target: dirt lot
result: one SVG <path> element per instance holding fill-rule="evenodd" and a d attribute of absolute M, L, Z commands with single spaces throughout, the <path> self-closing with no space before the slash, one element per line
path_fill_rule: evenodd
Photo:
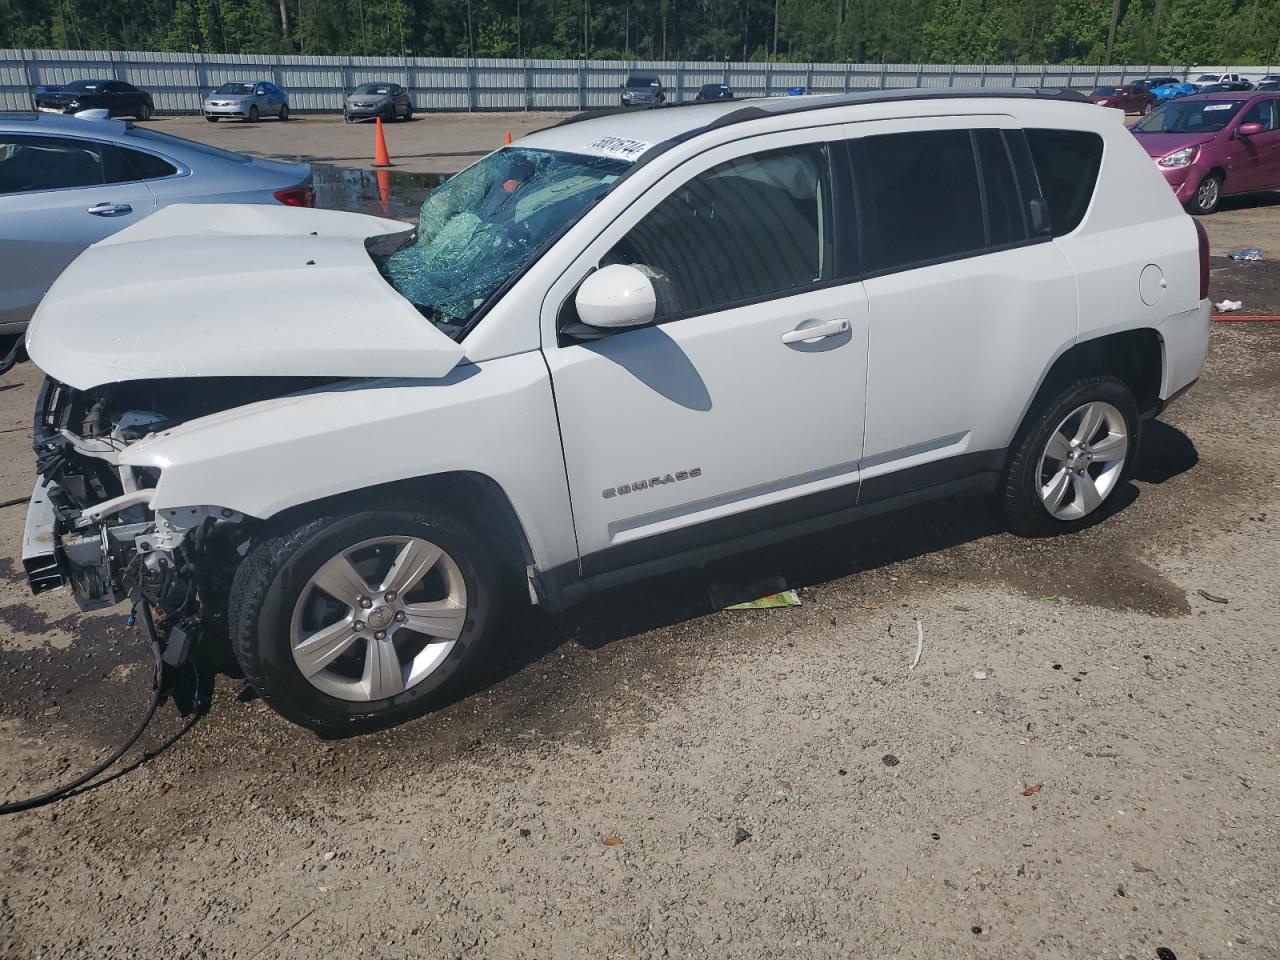
<path fill-rule="evenodd" d="M 0 819 L 0 957 L 656 957 L 1155 958 L 1158 946 L 1187 958 L 1280 958 L 1280 781 L 1276 765 L 1280 672 L 1280 324 L 1217 325 L 1202 383 L 1147 430 L 1139 473 L 1120 514 L 1076 538 L 1029 543 L 1001 533 L 982 503 L 953 502 L 800 541 L 736 561 L 601 596 L 557 619 L 529 611 L 511 615 L 505 642 L 465 698 L 425 719 L 376 736 L 327 743 L 279 720 L 229 675 L 217 676 L 212 711 L 191 729 L 167 706 L 143 741 L 156 755 L 112 782 L 48 809 Z M 80 617 L 66 594 L 29 596 L 16 559 L 24 508 L 0 508 L 0 667 L 0 800 L 31 793 L 86 766 L 127 732 L 148 697 L 147 654 L 119 611 Z M 33 479 L 28 426 L 39 373 L 24 365 L 0 381 L 0 500 L 26 495 Z M 1276 212 L 1253 204 L 1208 219 L 1216 251 L 1256 244 L 1280 256 Z M 801 588 L 802 607 L 749 613 L 712 610 L 711 594 L 775 576 Z M 924 659 L 910 672 L 918 620 L 924 625 Z"/>

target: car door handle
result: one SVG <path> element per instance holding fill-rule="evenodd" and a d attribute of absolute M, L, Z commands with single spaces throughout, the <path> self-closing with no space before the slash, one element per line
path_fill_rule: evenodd
<path fill-rule="evenodd" d="M 132 206 L 128 204 L 121 204 L 105 202 L 94 205 L 86 210 L 93 215 L 105 217 L 114 217 L 129 214 L 133 212 Z"/>
<path fill-rule="evenodd" d="M 781 335 L 781 342 L 785 344 L 814 341 L 848 332 L 850 328 L 850 322 L 846 319 L 835 319 L 816 323 L 808 321 Z"/>

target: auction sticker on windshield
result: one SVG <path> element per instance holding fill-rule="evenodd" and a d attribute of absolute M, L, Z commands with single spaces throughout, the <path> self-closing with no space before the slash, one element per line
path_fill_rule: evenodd
<path fill-rule="evenodd" d="M 1208 104 L 1203 108 L 1205 112 L 1219 110 L 1225 110 L 1230 109 L 1237 105 L 1233 102 L 1224 102 L 1226 103 L 1214 104 Z"/>
<path fill-rule="evenodd" d="M 633 160 L 637 158 L 650 148 L 651 144 L 647 142 L 610 136 L 601 138 L 589 144 L 587 148 L 603 153 L 629 160 Z"/>

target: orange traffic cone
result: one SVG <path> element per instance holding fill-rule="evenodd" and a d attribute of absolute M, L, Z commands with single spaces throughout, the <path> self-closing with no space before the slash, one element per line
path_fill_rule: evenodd
<path fill-rule="evenodd" d="M 511 131 L 507 130 L 505 135 L 504 144 L 509 145 L 513 143 Z"/>
<path fill-rule="evenodd" d="M 374 166 L 379 167 L 385 167 L 391 165 L 385 139 L 381 117 L 377 117 L 376 122 Z"/>

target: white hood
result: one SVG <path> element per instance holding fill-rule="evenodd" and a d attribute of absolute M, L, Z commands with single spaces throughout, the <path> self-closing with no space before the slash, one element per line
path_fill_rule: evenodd
<path fill-rule="evenodd" d="M 408 230 L 404 223 L 357 214 L 266 205 L 171 205 L 89 248 L 65 270 L 39 305 L 27 333 L 27 352 L 48 375 L 79 390 L 124 380 L 187 377 L 270 376 L 400 377 L 433 378 L 445 376 L 464 356 L 461 346 L 436 328 L 380 276 L 365 249 L 364 239 Z"/>

